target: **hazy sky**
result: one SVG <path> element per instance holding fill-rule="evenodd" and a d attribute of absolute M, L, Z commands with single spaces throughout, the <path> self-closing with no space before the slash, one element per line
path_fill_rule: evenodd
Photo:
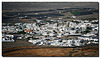
<path fill-rule="evenodd" d="M 56 2 L 58 3 L 52 2 L 53 3 L 49 2 L 34 2 L 36 3 L 32 2 L 3 2 L 2 5 L 3 8 L 1 9 L 6 10 L 11 10 L 15 9 L 22 10 L 37 10 L 50 9 L 55 9 L 67 7 L 78 8 L 98 8 L 98 3 L 96 2 L 80 2 L 82 3 L 76 2 Z"/>

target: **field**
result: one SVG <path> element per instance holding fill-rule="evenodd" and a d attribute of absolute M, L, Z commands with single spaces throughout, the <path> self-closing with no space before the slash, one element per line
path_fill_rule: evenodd
<path fill-rule="evenodd" d="M 40 56 L 49 57 L 98 57 L 99 55 L 99 50 L 98 45 L 93 46 L 79 47 L 72 47 L 74 48 L 70 47 L 61 47 L 47 46 L 36 46 L 32 44 L 27 42 L 27 40 L 17 40 L 17 42 L 9 42 L 11 43 L 3 42 L 2 44 L 3 48 L 2 49 L 2 56 L 5 57 L 25 57 L 23 56 L 30 57 L 42 57 Z"/>

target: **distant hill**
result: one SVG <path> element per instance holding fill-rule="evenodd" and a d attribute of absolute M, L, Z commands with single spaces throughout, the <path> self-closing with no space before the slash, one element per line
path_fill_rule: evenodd
<path fill-rule="evenodd" d="M 98 2 L 2 2 L 2 8 L 3 12 L 16 11 L 25 11 L 34 10 L 38 10 L 51 9 L 65 8 L 70 8 L 68 7 L 75 8 L 98 8 Z"/>

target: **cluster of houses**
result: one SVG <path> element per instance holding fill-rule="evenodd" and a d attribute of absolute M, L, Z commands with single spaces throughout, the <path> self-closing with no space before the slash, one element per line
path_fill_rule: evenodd
<path fill-rule="evenodd" d="M 66 47 L 69 46 L 67 47 L 78 46 L 82 46 L 83 45 L 81 40 L 77 40 L 73 39 L 74 40 L 70 39 L 64 39 L 66 40 L 58 39 L 53 40 L 49 39 L 41 39 L 37 40 L 30 40 L 28 41 L 36 45 L 47 45 L 58 46 L 62 46 Z"/>
<path fill-rule="evenodd" d="M 5 42 L 14 42 L 13 35 L 8 35 L 2 34 L 2 41 Z"/>
<path fill-rule="evenodd" d="M 5 38 L 7 39 L 7 37 L 12 38 L 11 35 L 12 37 L 14 33 L 15 35 L 16 33 L 17 39 L 29 39 L 28 43 L 29 42 L 30 42 L 36 45 L 45 45 L 60 46 L 82 46 L 84 45 L 93 43 L 94 44 L 98 44 L 99 39 L 98 38 L 98 23 L 92 23 L 94 22 L 98 22 L 98 20 L 94 20 L 90 21 L 86 20 L 82 21 L 84 20 L 77 20 L 69 21 L 53 20 L 46 21 L 40 20 L 36 20 L 36 22 L 34 23 L 15 23 L 15 25 L 11 26 L 3 26 L 2 29 L 2 34 L 3 32 L 2 38 L 3 36 L 2 40 L 3 39 L 2 41 L 6 41 Z"/>

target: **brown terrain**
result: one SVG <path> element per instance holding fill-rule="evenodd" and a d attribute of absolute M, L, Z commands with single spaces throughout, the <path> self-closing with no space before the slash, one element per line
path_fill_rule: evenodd
<path fill-rule="evenodd" d="M 66 47 L 60 47 L 46 46 L 37 46 L 27 42 L 27 40 L 17 40 L 17 42 L 10 42 L 6 43 L 8 42 L 3 42 L 2 45 L 3 46 L 2 51 L 2 56 L 5 57 L 43 57 L 41 56 L 48 57 L 98 57 L 99 55 L 99 50 L 98 45 L 92 46 L 78 47 L 72 47 L 74 48 L 68 47 L 70 48 Z"/>

